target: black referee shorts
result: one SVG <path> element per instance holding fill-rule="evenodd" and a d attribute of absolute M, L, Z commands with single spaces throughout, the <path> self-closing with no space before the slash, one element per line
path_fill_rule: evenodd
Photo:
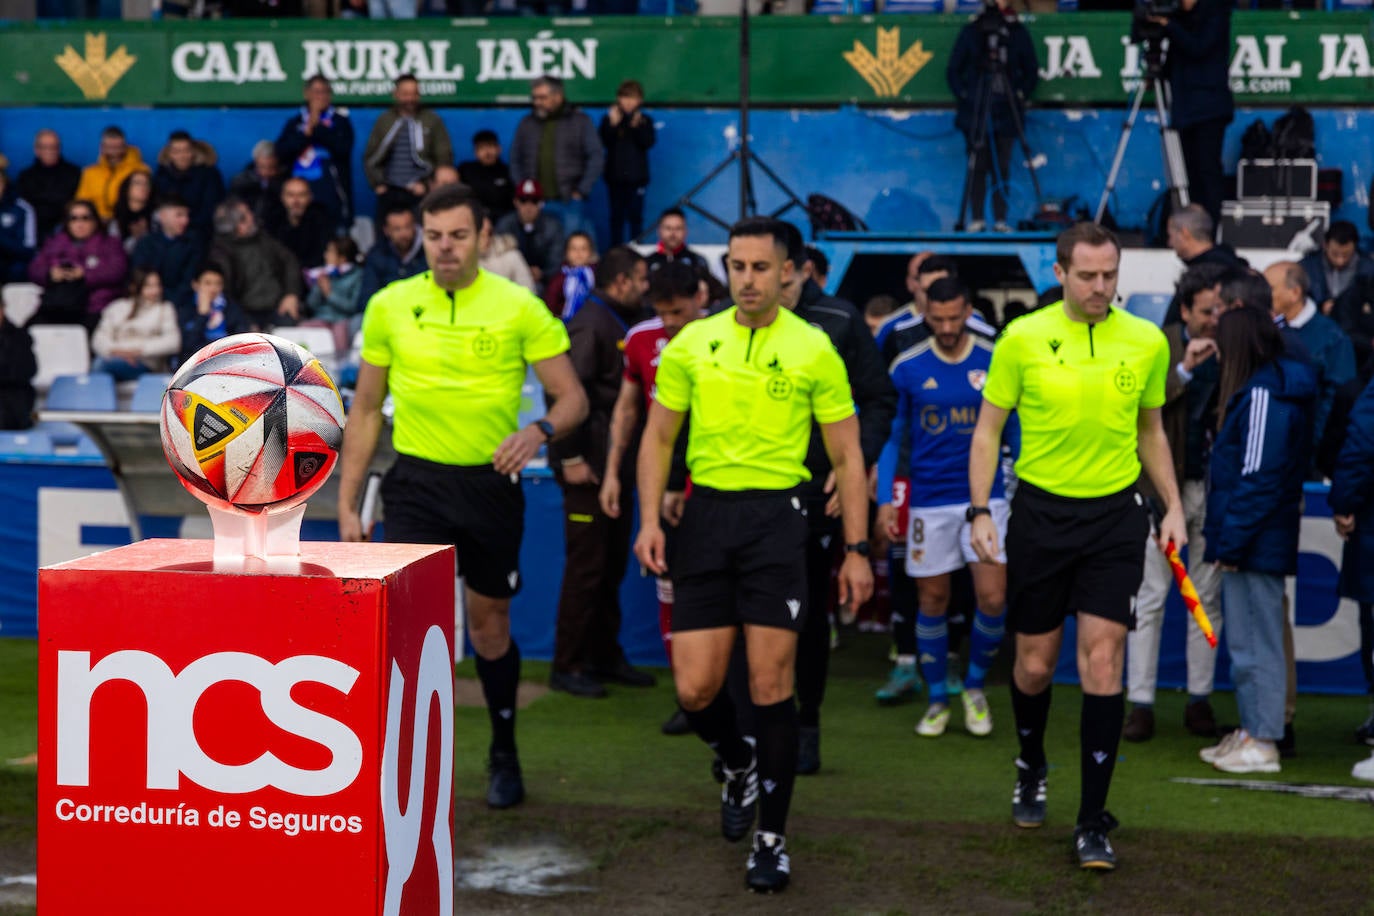
<path fill-rule="evenodd" d="M 519 555 L 523 533 L 525 501 L 519 478 L 497 473 L 491 466 L 464 467 L 440 464 L 401 454 L 383 480 L 381 491 L 384 507 L 384 531 L 388 543 L 451 544 L 455 546 L 459 573 L 474 592 L 490 598 L 509 598 L 520 590 Z"/>
<path fill-rule="evenodd" d="M 807 609 L 806 545 L 809 528 L 801 499 L 791 490 L 725 492 L 694 485 L 679 526 L 670 573 L 674 589 L 672 632 L 737 626 L 746 623 L 800 632 L 805 622 Z"/>
<path fill-rule="evenodd" d="M 1061 626 L 1069 614 L 1086 613 L 1135 628 L 1135 597 L 1143 577 L 1144 554 L 1142 547 L 1151 527 L 1143 499 L 1133 486 L 1102 498 L 1073 498 L 1057 496 L 1021 480 L 1014 496 L 1007 536 L 1007 625 L 1012 632 L 1034 635 L 1050 632 Z"/>

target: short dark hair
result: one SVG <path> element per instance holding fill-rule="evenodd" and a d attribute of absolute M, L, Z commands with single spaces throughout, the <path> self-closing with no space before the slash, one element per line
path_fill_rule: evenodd
<path fill-rule="evenodd" d="M 1080 244 L 1096 247 L 1108 244 L 1112 245 L 1120 256 L 1121 244 L 1114 233 L 1096 223 L 1081 220 L 1059 234 L 1056 243 L 1056 260 L 1066 271 L 1070 265 L 1075 247 Z"/>
<path fill-rule="evenodd" d="M 193 138 L 189 132 L 183 129 L 177 129 L 170 133 L 167 140 L 168 144 L 181 141 L 193 142 Z"/>
<path fill-rule="evenodd" d="M 497 133 L 493 130 L 488 128 L 484 128 L 477 131 L 472 135 L 471 142 L 473 146 L 488 144 L 499 145 L 500 143 Z"/>
<path fill-rule="evenodd" d="M 569 233 L 564 240 L 564 251 L 566 254 L 568 241 L 569 242 L 575 238 L 581 238 L 586 241 L 592 252 L 594 258 L 597 252 L 596 247 L 595 240 L 589 232 L 579 230 Z"/>
<path fill-rule="evenodd" d="M 732 241 L 738 237 L 768 237 L 772 239 L 775 247 L 780 251 L 785 259 L 790 259 L 790 254 L 787 227 L 791 224 L 786 224 L 776 218 L 764 216 L 752 216 L 739 220 L 730 227 L 728 240 Z"/>
<path fill-rule="evenodd" d="M 1250 270 L 1233 274 L 1222 283 L 1221 296 L 1223 302 L 1233 306 L 1237 303 L 1244 306 L 1257 308 L 1267 313 L 1272 313 L 1272 290 L 1266 279 L 1260 273 Z"/>
<path fill-rule="evenodd" d="M 1226 265 L 1214 263 L 1203 263 L 1186 270 L 1177 281 L 1175 294 L 1181 308 L 1191 309 L 1198 294 L 1222 285 L 1231 271 Z"/>
<path fill-rule="evenodd" d="M 329 239 L 326 246 L 333 245 L 338 255 L 347 262 L 356 264 L 359 256 L 359 249 L 357 244 L 350 236 L 340 235 Z"/>
<path fill-rule="evenodd" d="M 636 97 L 642 100 L 645 94 L 642 84 L 638 81 L 633 79 L 627 79 L 622 82 L 617 89 L 616 96 L 631 96 Z"/>
<path fill-rule="evenodd" d="M 565 94 L 565 88 L 564 81 L 559 77 L 547 75 L 543 75 L 534 79 L 531 84 L 531 88 L 537 88 L 544 87 L 556 91 L 560 94 Z"/>
<path fill-rule="evenodd" d="M 1341 245 L 1354 244 L 1359 242 L 1359 234 L 1355 225 L 1347 220 L 1339 220 L 1331 223 L 1325 234 L 1325 241 L 1334 242 Z"/>
<path fill-rule="evenodd" d="M 174 192 L 170 192 L 165 194 L 159 195 L 156 205 L 157 210 L 180 207 L 189 210 L 189 204 L 184 198 Z"/>
<path fill-rule="evenodd" d="M 308 88 L 318 83 L 323 83 L 326 88 L 332 89 L 332 85 L 329 79 L 321 74 L 317 73 L 309 76 L 304 82 L 304 86 Z"/>
<path fill-rule="evenodd" d="M 409 215 L 414 221 L 416 218 L 416 211 L 410 207 L 398 204 L 387 208 L 379 213 L 380 222 L 384 226 L 391 216 L 398 215 Z"/>
<path fill-rule="evenodd" d="M 807 259 L 805 242 L 802 233 L 793 223 L 783 220 L 778 220 L 786 242 L 788 260 L 792 262 L 799 272 Z"/>
<path fill-rule="evenodd" d="M 663 220 L 669 217 L 678 217 L 686 221 L 686 216 L 684 212 L 680 207 L 673 206 L 663 210 L 659 215 L 655 225 L 661 224 Z"/>
<path fill-rule="evenodd" d="M 957 262 L 953 257 L 944 255 L 932 255 L 924 260 L 918 267 L 917 276 L 940 272 L 947 272 L 950 278 L 958 278 L 958 267 Z"/>
<path fill-rule="evenodd" d="M 896 297 L 888 294 L 879 294 L 870 298 L 865 305 L 864 310 L 865 317 L 885 317 L 894 313 L 900 308 L 901 304 Z"/>
<path fill-rule="evenodd" d="M 649 292 L 648 296 L 651 303 L 669 302 L 675 299 L 695 297 L 699 291 L 700 273 L 688 263 L 679 260 L 662 264 L 650 276 Z"/>
<path fill-rule="evenodd" d="M 460 184 L 456 185 L 451 184 L 441 186 L 428 192 L 419 203 L 419 212 L 421 216 L 443 212 L 465 206 L 473 216 L 474 226 L 480 230 L 486 215 L 486 210 L 469 188 Z"/>
<path fill-rule="evenodd" d="M 199 282 L 205 274 L 213 273 L 219 276 L 223 279 L 227 277 L 226 271 L 222 265 L 215 261 L 205 261 L 196 268 L 193 280 Z"/>
<path fill-rule="evenodd" d="M 114 137 L 112 138 L 126 139 L 126 135 L 123 129 L 117 125 L 110 125 L 101 130 L 101 139 Z"/>
<path fill-rule="evenodd" d="M 398 85 L 403 82 L 412 82 L 418 84 L 419 80 L 414 73 L 408 72 L 400 75 L 394 80 L 394 85 Z"/>
<path fill-rule="evenodd" d="M 938 302 L 942 303 L 949 302 L 962 298 L 967 303 L 970 299 L 969 292 L 966 286 L 955 276 L 948 276 L 935 280 L 926 292 L 926 298 L 928 302 Z"/>
<path fill-rule="evenodd" d="M 827 257 L 817 248 L 808 244 L 805 249 L 806 253 L 806 259 L 812 264 L 815 271 L 823 275 L 829 273 L 829 262 Z"/>
<path fill-rule="evenodd" d="M 635 267 L 645 259 L 638 252 L 626 245 L 619 245 L 608 250 L 595 267 L 594 276 L 596 286 L 601 289 L 607 289 L 622 276 L 633 276 Z"/>

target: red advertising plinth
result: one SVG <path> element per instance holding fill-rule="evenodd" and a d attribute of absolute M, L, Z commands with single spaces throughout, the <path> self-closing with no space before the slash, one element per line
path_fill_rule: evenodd
<path fill-rule="evenodd" d="M 408 545 L 303 543 L 299 559 L 214 561 L 210 541 L 151 540 L 39 571 L 39 905 L 46 914 L 451 914 L 453 902 L 452 803 L 454 554 L 452 548 Z"/>

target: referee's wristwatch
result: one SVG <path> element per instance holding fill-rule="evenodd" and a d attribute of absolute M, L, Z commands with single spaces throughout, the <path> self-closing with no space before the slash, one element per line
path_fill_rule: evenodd
<path fill-rule="evenodd" d="M 976 506 L 970 505 L 966 511 L 966 521 L 971 523 L 975 518 L 982 515 L 991 516 L 992 512 L 988 506 Z"/>
<path fill-rule="evenodd" d="M 552 441 L 556 432 L 554 425 L 546 419 L 539 419 L 532 424 L 541 431 L 545 437 L 546 441 Z"/>
<path fill-rule="evenodd" d="M 853 543 L 846 543 L 845 548 L 846 554 L 854 553 L 867 558 L 870 554 L 870 544 L 867 540 Z"/>

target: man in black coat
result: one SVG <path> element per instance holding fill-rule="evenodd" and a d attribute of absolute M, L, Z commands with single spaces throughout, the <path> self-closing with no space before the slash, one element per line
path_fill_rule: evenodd
<path fill-rule="evenodd" d="M 313 196 L 330 214 L 340 231 L 350 231 L 354 219 L 351 199 L 354 130 L 347 111 L 334 107 L 331 84 L 325 77 L 315 75 L 306 82 L 305 105 L 285 123 L 276 142 L 276 157 L 292 176 L 303 178 L 309 183 Z"/>
<path fill-rule="evenodd" d="M 1172 93 L 1172 125 L 1178 132 L 1188 178 L 1191 199 L 1202 205 L 1215 224 L 1220 218 L 1225 180 L 1221 157 L 1225 129 L 1233 118 L 1234 108 L 1228 73 L 1231 50 L 1230 20 L 1232 4 L 1225 0 L 1180 0 L 1182 12 L 1167 18 L 1156 17 L 1149 21 L 1163 27 L 1169 43 L 1165 67 Z"/>
<path fill-rule="evenodd" d="M 176 303 L 188 297 L 206 246 L 188 230 L 190 222 L 189 208 L 185 201 L 174 194 L 159 198 L 154 228 L 136 243 L 130 259 L 130 267 L 156 271 L 162 281 L 166 300 Z"/>
<path fill-rule="evenodd" d="M 226 192 L 224 180 L 217 166 L 217 153 L 208 142 L 195 140 L 183 129 L 171 133 L 166 145 L 159 155 L 157 168 L 153 176 L 153 183 L 158 196 L 173 194 L 185 202 L 189 209 L 191 220 L 191 231 L 202 245 L 208 245 L 213 236 L 214 210 L 225 197 Z"/>
<path fill-rule="evenodd" d="M 303 270 L 318 267 L 324 263 L 324 250 L 327 244 L 336 235 L 334 224 L 328 212 L 319 204 L 313 200 L 309 184 L 304 179 L 292 177 L 282 184 L 281 207 L 275 210 L 266 227 L 268 232 L 294 254 Z"/>
<path fill-rule="evenodd" d="M 1010 7 L 1010 0 L 996 0 L 996 4 L 964 27 L 958 35 L 947 66 L 946 79 L 958 102 L 955 126 L 964 134 L 973 166 L 968 174 L 970 211 L 969 231 L 982 231 L 986 226 L 984 217 L 987 176 L 992 169 L 994 153 L 999 181 L 995 181 L 992 188 L 994 228 L 1005 233 L 1012 230 L 1007 221 L 1006 185 L 1013 143 L 1016 139 L 1015 118 L 1023 116 L 1025 102 L 1038 83 L 1038 63 L 1030 34 Z M 988 61 L 992 44 L 999 48 L 1005 84 L 994 83 L 995 72 Z M 985 124 L 977 124 L 980 102 L 991 89 L 992 93 Z"/>
<path fill-rule="evenodd" d="M 476 132 L 472 139 L 474 158 L 459 164 L 458 171 L 459 181 L 472 189 L 473 193 L 484 206 L 494 225 L 506 214 L 513 212 L 515 187 L 508 164 L 501 159 L 501 143 L 496 133 L 488 128 Z"/>
<path fill-rule="evenodd" d="M 1249 263 L 1228 244 L 1215 242 L 1215 221 L 1201 204 L 1194 203 L 1171 214 L 1167 222 L 1167 237 L 1168 245 L 1188 269 L 1208 264 L 1217 265 L 1225 270 L 1223 281 L 1250 271 Z M 1166 313 L 1164 325 L 1181 322 L 1180 302 L 1176 294 Z"/>
<path fill-rule="evenodd" d="M 34 142 L 34 162 L 17 175 L 15 186 L 19 196 L 34 208 L 40 245 L 62 224 L 65 217 L 65 206 L 75 198 L 81 175 L 81 168 L 63 158 L 60 136 L 54 130 L 44 129 L 37 132 Z"/>
<path fill-rule="evenodd" d="M 628 328 L 646 316 L 643 299 L 648 288 L 646 264 L 640 254 L 622 245 L 607 252 L 596 267 L 596 286 L 583 306 L 569 322 L 570 356 L 589 401 L 589 415 L 574 433 L 549 446 L 549 460 L 564 494 L 566 556 L 560 596 L 550 687 L 581 697 L 605 697 L 604 681 L 643 687 L 654 685 L 654 677 L 631 667 L 618 641 L 621 621 L 619 591 L 629 553 L 632 513 L 624 512 L 613 518 L 605 513 L 599 502 L 600 481 L 605 474 L 611 418 L 624 372 L 623 346 Z M 621 480 L 633 480 L 637 449 L 630 448 L 623 457 L 618 472 Z"/>
<path fill-rule="evenodd" d="M 618 245 L 625 241 L 637 239 L 643 232 L 643 207 L 649 175 L 648 150 L 655 144 L 655 130 L 652 118 L 642 110 L 644 95 L 642 84 L 634 80 L 627 80 L 619 87 L 615 103 L 600 122 L 599 133 L 606 150 L 605 178 L 609 193 L 610 225 L 610 245 Z"/>

